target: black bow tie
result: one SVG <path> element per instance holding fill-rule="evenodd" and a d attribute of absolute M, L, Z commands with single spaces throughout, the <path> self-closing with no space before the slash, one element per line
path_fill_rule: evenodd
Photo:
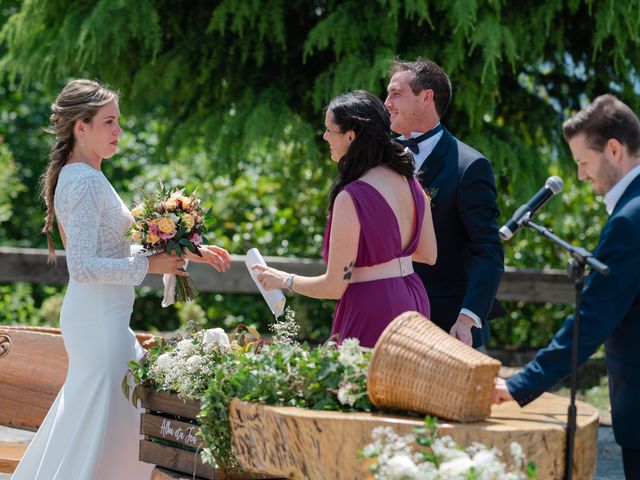
<path fill-rule="evenodd" d="M 436 127 L 429 131 L 416 137 L 402 140 L 398 140 L 401 144 L 408 148 L 415 154 L 419 154 L 419 144 L 425 140 L 429 138 L 442 131 L 442 124 L 438 124 Z"/>

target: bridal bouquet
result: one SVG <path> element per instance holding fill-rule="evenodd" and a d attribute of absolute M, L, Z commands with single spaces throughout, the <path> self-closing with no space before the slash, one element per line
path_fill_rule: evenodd
<path fill-rule="evenodd" d="M 159 190 L 154 193 L 143 192 L 143 201 L 130 211 L 135 220 L 129 232 L 133 241 L 142 243 L 143 250 L 147 252 L 165 252 L 169 254 L 174 251 L 181 258 L 187 250 L 197 255 L 202 256 L 197 247 L 207 240 L 202 236 L 204 224 L 204 214 L 201 208 L 201 201 L 194 192 L 187 196 L 182 188 L 170 191 L 161 184 Z M 193 300 L 197 297 L 197 290 L 191 277 L 173 276 L 170 282 L 165 282 L 166 286 L 171 284 L 175 278 L 175 292 L 176 300 L 181 302 Z"/>

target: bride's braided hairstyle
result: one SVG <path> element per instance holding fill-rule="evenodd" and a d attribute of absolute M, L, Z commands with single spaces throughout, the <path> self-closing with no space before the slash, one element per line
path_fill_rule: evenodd
<path fill-rule="evenodd" d="M 49 255 L 49 261 L 55 261 L 55 254 L 52 233 L 55 214 L 54 207 L 54 196 L 60 172 L 70 157 L 77 141 L 74 135 L 74 128 L 76 121 L 81 120 L 88 125 L 100 108 L 113 100 L 118 101 L 118 94 L 109 88 L 91 80 L 83 79 L 77 79 L 69 82 L 60 93 L 51 107 L 50 126 L 44 130 L 55 135 L 55 140 L 49 154 L 49 160 L 45 171 L 40 180 L 40 194 L 46 204 L 46 212 L 44 224 L 42 230 L 47 236 Z"/>

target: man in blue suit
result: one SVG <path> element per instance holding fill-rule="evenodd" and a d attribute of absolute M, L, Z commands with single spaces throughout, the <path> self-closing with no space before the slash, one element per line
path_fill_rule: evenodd
<path fill-rule="evenodd" d="M 385 103 L 391 117 L 391 129 L 400 135 L 399 140 L 414 153 L 416 173 L 423 187 L 431 197 L 432 213 L 439 257 L 433 266 L 414 263 L 414 269 L 425 285 L 431 305 L 431 321 L 469 345 L 479 346 L 485 344 L 489 335 L 488 319 L 505 313 L 495 298 L 503 271 L 503 247 L 498 235 L 496 195 L 495 181 L 491 165 L 483 155 L 454 137 L 440 122 L 450 102 L 452 91 L 448 76 L 436 63 L 419 57 L 415 62 L 394 61 L 392 65 Z"/>
<path fill-rule="evenodd" d="M 611 273 L 606 277 L 594 271 L 587 276 L 582 294 L 578 350 L 579 362 L 583 363 L 604 342 L 609 383 L 613 427 L 616 440 L 622 447 L 626 479 L 640 479 L 640 357 L 638 350 L 640 343 L 640 120 L 629 107 L 612 95 L 603 95 L 564 123 L 563 132 L 578 167 L 578 179 L 589 181 L 596 195 L 603 195 L 609 219 L 602 232 L 594 255 L 609 267 Z M 494 394 L 494 403 L 514 399 L 523 407 L 570 373 L 573 317 L 569 316 L 548 346 L 538 352 L 534 360 L 525 366 L 522 372 L 505 381 L 498 378 Z"/>

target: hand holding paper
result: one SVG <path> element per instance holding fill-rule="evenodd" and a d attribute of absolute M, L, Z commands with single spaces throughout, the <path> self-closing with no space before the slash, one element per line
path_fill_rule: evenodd
<path fill-rule="evenodd" d="M 252 265 L 258 264 L 266 266 L 266 263 L 257 248 L 252 248 L 246 253 L 245 263 L 253 280 L 273 314 L 277 318 L 283 314 L 286 300 L 282 290 L 276 289 L 265 290 L 257 279 L 259 272 L 251 268 Z"/>

